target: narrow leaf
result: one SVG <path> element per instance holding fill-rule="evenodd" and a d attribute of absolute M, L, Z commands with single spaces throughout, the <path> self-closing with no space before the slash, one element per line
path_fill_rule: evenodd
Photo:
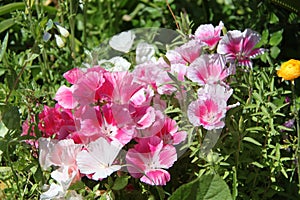
<path fill-rule="evenodd" d="M 262 146 L 258 141 L 250 137 L 245 137 L 244 136 L 243 141 L 245 141 L 249 142 L 258 146 Z"/>

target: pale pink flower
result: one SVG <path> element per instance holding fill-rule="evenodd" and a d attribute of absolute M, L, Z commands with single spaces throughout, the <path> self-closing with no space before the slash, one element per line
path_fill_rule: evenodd
<path fill-rule="evenodd" d="M 77 156 L 76 160 L 77 160 L 78 167 L 81 173 L 94 180 L 101 180 L 111 175 L 112 173 L 121 169 L 121 165 L 113 164 L 122 147 L 123 146 L 114 141 L 110 142 L 103 138 L 100 138 L 95 141 L 88 144 L 86 148 L 81 151 Z"/>
<path fill-rule="evenodd" d="M 204 54 L 206 55 L 202 55 L 198 58 L 188 67 L 187 72 L 187 77 L 194 82 L 197 82 L 199 85 L 212 84 L 218 83 L 224 81 L 225 78 L 230 75 L 228 72 L 227 67 L 220 62 L 216 55 L 208 55 Z"/>
<path fill-rule="evenodd" d="M 226 101 L 218 99 L 213 98 L 210 98 L 206 99 L 199 99 L 195 101 L 192 102 L 188 107 L 188 117 L 190 122 L 195 126 L 202 126 L 206 129 L 209 130 L 223 128 L 225 125 L 224 121 L 222 121 L 225 116 L 227 110 Z"/>
<path fill-rule="evenodd" d="M 202 44 L 196 40 L 191 40 L 186 43 L 182 45 L 181 46 L 176 48 L 175 51 L 176 51 L 181 55 L 185 62 L 190 63 L 191 63 L 197 58 L 200 56 L 202 50 L 203 44 Z"/>
<path fill-rule="evenodd" d="M 88 105 L 97 102 L 98 99 L 96 95 L 98 90 L 102 85 L 105 81 L 105 80 L 103 76 L 103 72 L 99 72 L 94 69 L 92 70 L 94 71 L 91 70 L 84 74 L 74 85 L 73 94 L 73 98 L 81 105 Z"/>
<path fill-rule="evenodd" d="M 214 27 L 212 24 L 208 24 L 200 25 L 196 30 L 194 35 L 195 39 L 205 43 L 207 45 L 208 45 L 210 50 L 214 49 L 221 38 L 220 36 L 221 32 L 221 31 L 224 26 L 223 22 L 220 21 L 218 26 Z"/>
<path fill-rule="evenodd" d="M 165 185 L 170 179 L 170 174 L 165 170 L 171 167 L 177 159 L 176 149 L 171 145 L 163 145 L 163 141 L 155 136 L 150 138 L 139 139 L 137 144 L 133 148 L 128 151 L 126 156 L 127 168 L 129 172 L 132 176 L 136 178 L 140 178 L 141 181 L 151 185 Z"/>
<path fill-rule="evenodd" d="M 226 56 L 227 61 L 233 63 L 237 62 L 239 66 L 246 66 L 250 68 L 252 68 L 252 63 L 251 59 L 255 57 L 264 53 L 266 49 L 260 48 L 255 48 L 255 46 L 260 40 L 260 35 L 256 32 L 249 29 L 247 29 L 243 32 L 236 30 L 232 31 L 228 31 L 226 35 L 221 39 L 217 48 L 217 52 Z"/>

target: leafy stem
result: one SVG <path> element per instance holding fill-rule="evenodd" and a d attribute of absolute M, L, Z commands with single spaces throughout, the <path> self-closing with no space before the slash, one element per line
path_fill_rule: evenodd
<path fill-rule="evenodd" d="M 300 168 L 299 164 L 300 160 L 300 136 L 299 119 L 299 115 L 296 104 L 296 95 L 294 82 L 292 82 L 291 87 L 292 91 L 293 105 L 293 111 L 296 123 L 297 140 L 296 155 L 297 167 L 298 181 L 298 185 L 299 189 L 298 192 L 300 195 Z"/>

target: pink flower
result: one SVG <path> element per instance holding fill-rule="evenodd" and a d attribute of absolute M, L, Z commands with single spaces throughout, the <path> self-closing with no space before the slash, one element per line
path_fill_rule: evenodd
<path fill-rule="evenodd" d="M 84 74 L 84 72 L 77 68 L 73 68 L 75 69 L 72 69 L 64 73 L 63 76 L 69 83 L 74 84 L 78 81 L 77 80 L 81 78 Z"/>
<path fill-rule="evenodd" d="M 79 169 L 82 174 L 86 174 L 90 178 L 94 180 L 100 180 L 110 175 L 114 172 L 121 169 L 121 165 L 113 164 L 116 158 L 122 147 L 123 146 L 114 141 L 110 142 L 103 138 L 100 138 L 95 141 L 88 144 L 86 148 L 79 152 L 76 159 Z"/>
<path fill-rule="evenodd" d="M 74 131 L 75 131 L 75 125 L 73 117 L 71 110 L 62 108 L 60 105 L 56 104 L 54 108 L 48 107 L 49 106 L 44 106 L 44 110 L 39 114 L 39 120 L 38 127 L 41 132 L 43 137 L 49 137 L 53 135 L 55 135 L 56 138 L 63 139 L 69 134 Z"/>
<path fill-rule="evenodd" d="M 208 24 L 200 25 L 195 32 L 194 37 L 198 40 L 205 43 L 207 45 L 208 45 L 210 50 L 214 49 L 217 44 L 221 38 L 220 36 L 222 28 L 223 28 L 224 24 L 220 21 L 218 26 L 214 27 L 212 24 Z"/>
<path fill-rule="evenodd" d="M 182 131 L 178 132 L 178 127 L 175 120 L 174 120 L 170 118 L 166 118 L 165 121 L 163 128 L 155 135 L 158 136 L 162 140 L 164 144 L 176 145 L 180 143 L 186 139 L 187 133 L 184 131 Z"/>
<path fill-rule="evenodd" d="M 190 122 L 195 126 L 200 126 L 202 125 L 205 129 L 209 130 L 222 128 L 226 125 L 225 124 L 222 120 L 225 116 L 227 108 L 226 103 L 226 101 L 218 99 L 212 98 L 209 98 L 205 99 L 199 99 L 195 101 L 192 102 L 188 107 L 188 117 Z"/>
<path fill-rule="evenodd" d="M 219 57 L 215 55 L 208 55 L 204 54 L 206 55 L 202 55 L 198 58 L 188 67 L 187 72 L 187 77 L 191 80 L 198 83 L 200 85 L 210 84 L 214 84 L 223 81 L 226 77 L 230 75 L 225 65 L 224 65 L 219 61 Z"/>
<path fill-rule="evenodd" d="M 247 29 L 243 32 L 236 30 L 232 31 L 228 31 L 226 35 L 220 40 L 217 50 L 218 53 L 226 56 L 227 60 L 228 61 L 233 63 L 237 61 L 239 66 L 246 66 L 250 68 L 252 68 L 252 64 L 251 59 L 254 58 L 259 55 L 264 53 L 266 51 L 262 48 L 255 48 L 255 45 L 259 42 L 260 38 L 259 34 L 249 29 Z"/>
<path fill-rule="evenodd" d="M 155 137 L 141 139 L 137 141 L 139 142 L 133 148 L 128 151 L 126 156 L 127 168 L 129 172 L 132 176 L 136 178 L 140 178 L 141 181 L 151 185 L 165 185 L 170 179 L 170 174 L 165 170 L 171 167 L 177 159 L 176 149 L 171 145 L 163 145 L 163 141 L 158 137 L 154 136 Z"/>
<path fill-rule="evenodd" d="M 64 85 L 60 87 L 56 93 L 55 98 L 54 98 L 58 103 L 61 106 L 66 109 L 74 109 L 78 104 L 78 103 L 73 97 L 73 92 L 74 88 L 73 86 L 71 87 L 70 88 Z"/>

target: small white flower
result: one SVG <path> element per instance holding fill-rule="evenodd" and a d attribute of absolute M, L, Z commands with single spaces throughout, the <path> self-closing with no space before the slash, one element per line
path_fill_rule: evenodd
<path fill-rule="evenodd" d="M 69 34 L 68 30 L 61 26 L 57 24 L 56 23 L 56 27 L 57 27 L 60 34 L 64 37 L 68 37 L 69 35 Z"/>
<path fill-rule="evenodd" d="M 56 42 L 59 48 L 65 47 L 64 46 L 65 44 L 61 37 L 59 35 L 55 34 L 54 37 L 55 35 Z"/>
<path fill-rule="evenodd" d="M 133 44 L 134 38 L 135 40 L 135 34 L 132 32 L 130 31 L 126 31 L 128 32 L 123 32 L 119 34 L 112 37 L 109 42 L 109 45 L 114 49 L 121 52 L 128 53 L 131 48 Z"/>

